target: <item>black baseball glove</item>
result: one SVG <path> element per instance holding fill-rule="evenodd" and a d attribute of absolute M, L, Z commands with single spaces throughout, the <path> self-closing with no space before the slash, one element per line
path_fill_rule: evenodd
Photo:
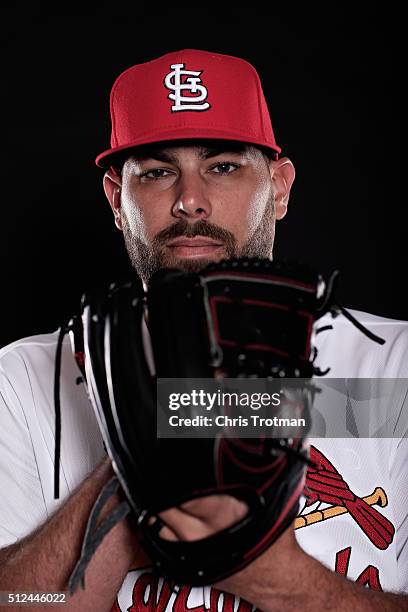
<path fill-rule="evenodd" d="M 97 502 L 89 522 L 82 555 L 70 580 L 72 592 L 83 579 L 86 565 L 105 533 L 127 514 L 140 535 L 142 544 L 157 571 L 181 584 L 201 585 L 213 583 L 243 568 L 265 550 L 293 521 L 298 511 L 298 500 L 302 491 L 308 455 L 305 443 L 308 426 L 285 438 L 273 429 L 254 438 L 222 433 L 206 438 L 165 439 L 157 436 L 157 382 L 163 379 L 240 379 L 299 380 L 299 386 L 288 388 L 289 401 L 295 400 L 297 412 L 309 424 L 314 388 L 310 383 L 311 376 L 324 374 L 313 365 L 316 353 L 313 343 L 315 321 L 330 310 L 335 317 L 340 311 L 352 318 L 344 309 L 333 304 L 333 277 L 327 289 L 322 277 L 305 266 L 244 258 L 214 264 L 199 273 L 188 273 L 178 270 L 162 270 L 152 276 L 147 293 L 138 279 L 85 295 L 82 304 L 82 319 L 75 318 L 70 325 L 75 355 L 86 379 L 87 389 L 99 423 L 105 444 L 124 494 L 124 501 L 102 527 L 96 529 L 96 519 L 101 506 L 118 484 L 110 483 Z M 160 512 L 195 498 L 213 494 L 228 494 L 246 502 L 249 511 L 240 522 L 203 540 L 172 542 L 160 537 Z"/>

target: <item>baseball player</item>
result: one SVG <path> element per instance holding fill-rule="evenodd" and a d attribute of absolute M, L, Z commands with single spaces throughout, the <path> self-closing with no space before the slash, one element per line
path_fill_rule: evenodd
<path fill-rule="evenodd" d="M 97 164 L 105 169 L 104 188 L 118 228 L 122 231 L 130 260 L 146 285 L 157 268 L 173 266 L 194 271 L 223 258 L 251 256 L 272 258 L 276 222 L 284 218 L 295 173 L 291 160 L 280 156 L 258 74 L 251 65 L 239 58 L 196 50 L 181 50 L 128 69 L 118 77 L 111 91 L 112 147 L 97 157 Z M 241 571 L 215 585 L 203 587 L 173 586 L 164 577 L 158 578 L 149 571 L 150 561 L 138 543 L 138 535 L 125 520 L 116 525 L 95 553 L 86 573 L 86 588 L 66 596 L 66 610 L 90 611 L 131 610 L 249 610 L 253 607 L 264 610 L 408 610 L 408 455 L 405 394 L 401 392 L 383 436 L 359 438 L 359 423 L 354 421 L 355 435 L 346 439 L 322 438 L 310 441 L 313 466 L 309 468 L 299 517 L 266 552 Z M 66 591 L 68 579 L 79 556 L 86 523 L 95 499 L 114 473 L 67 338 L 62 347 L 61 392 L 62 431 L 60 499 L 54 500 L 54 368 L 57 332 L 23 339 L 1 349 L 0 363 L 0 591 L 17 594 L 23 592 L 57 593 Z M 328 376 L 334 379 L 408 378 L 408 324 L 354 311 L 357 321 L 386 341 L 384 346 L 374 344 L 343 317 L 320 319 L 316 329 L 317 365 L 331 368 Z M 243 517 L 246 505 L 227 496 L 198 499 L 163 513 L 162 537 L 172 540 L 192 540 L 208 536 Z M 356 386 L 348 391 L 344 414 L 352 420 L 364 399 Z M 120 492 L 109 500 L 102 512 L 101 521 L 121 499 Z M 373 414 L 372 432 L 383 425 Z M 333 382 L 333 397 L 340 392 Z"/>

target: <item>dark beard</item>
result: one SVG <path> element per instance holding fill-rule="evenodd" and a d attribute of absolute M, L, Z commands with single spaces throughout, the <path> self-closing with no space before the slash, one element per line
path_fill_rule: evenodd
<path fill-rule="evenodd" d="M 237 257 L 247 257 L 272 258 L 275 229 L 275 209 L 272 195 L 267 203 L 261 220 L 256 230 L 241 249 L 238 248 L 234 235 L 227 230 L 209 222 L 200 220 L 192 224 L 182 219 L 161 231 L 155 236 L 150 245 L 146 245 L 139 237 L 133 234 L 127 218 L 122 212 L 122 226 L 126 248 L 132 265 L 146 284 L 153 273 L 162 268 L 178 268 L 188 272 L 198 272 L 209 264 L 222 259 L 229 259 Z M 165 247 L 169 241 L 180 236 L 191 238 L 198 236 L 207 237 L 223 243 L 225 252 L 217 258 L 181 259 L 173 255 L 172 250 Z"/>

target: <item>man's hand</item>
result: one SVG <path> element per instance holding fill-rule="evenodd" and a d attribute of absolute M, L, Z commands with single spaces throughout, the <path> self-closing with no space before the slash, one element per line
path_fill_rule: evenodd
<path fill-rule="evenodd" d="M 160 535 L 162 538 L 173 541 L 183 540 L 188 541 L 198 540 L 212 535 L 236 523 L 246 516 L 247 510 L 246 504 L 228 495 L 213 495 L 203 497 L 189 501 L 176 508 L 172 508 L 165 511 L 160 514 L 161 518 L 167 525 L 161 529 Z"/>
<path fill-rule="evenodd" d="M 335 612 L 353 612 L 357 609 L 361 612 L 408 612 L 408 597 L 371 591 L 329 570 L 316 560 L 305 553 L 297 543 L 293 529 L 289 527 L 268 549 L 244 569 L 216 584 L 220 590 L 227 591 L 248 601 L 264 612 L 288 612 L 300 609 L 304 612 L 329 609 Z M 235 523 L 245 516 L 247 508 L 244 503 L 226 495 L 199 498 L 186 503 L 177 508 L 172 508 L 161 513 L 160 517 L 167 525 L 159 532 L 162 538 L 174 541 L 178 540 L 191 541 L 210 536 Z"/>
<path fill-rule="evenodd" d="M 227 495 L 213 495 L 192 500 L 183 504 L 177 508 L 172 508 L 160 513 L 160 517 L 165 524 L 160 533 L 161 538 L 173 541 L 192 541 L 208 537 L 236 523 L 245 517 L 248 509 L 245 503 Z M 260 591 L 276 592 L 281 586 L 281 573 L 287 571 L 286 567 L 289 562 L 294 562 L 296 554 L 304 554 L 297 543 L 295 538 L 293 529 L 288 529 L 274 544 L 269 550 L 254 561 L 242 570 L 216 584 L 217 588 L 238 595 L 251 602 L 255 603 Z"/>

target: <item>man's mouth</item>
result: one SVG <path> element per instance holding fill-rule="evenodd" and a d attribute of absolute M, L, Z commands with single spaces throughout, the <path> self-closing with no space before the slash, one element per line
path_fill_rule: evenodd
<path fill-rule="evenodd" d="M 176 257 L 183 258 L 193 258 L 206 257 L 220 253 L 224 246 L 222 242 L 210 239 L 210 238 L 199 236 L 192 238 L 188 238 L 182 236 L 170 241 L 166 245 Z"/>

